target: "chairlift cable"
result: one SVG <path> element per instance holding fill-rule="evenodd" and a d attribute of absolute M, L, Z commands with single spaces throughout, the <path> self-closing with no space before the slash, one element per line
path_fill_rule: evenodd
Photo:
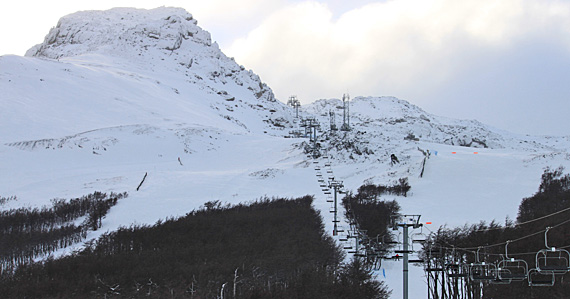
<path fill-rule="evenodd" d="M 473 247 L 463 247 L 465 248 L 457 247 L 454 248 L 461 250 L 475 253 L 476 252 L 472 250 L 477 250 L 479 247 L 484 248 L 490 248 L 499 246 L 503 246 L 507 243 L 506 241 L 504 242 L 488 245 Z M 519 238 L 511 240 L 511 243 L 517 242 L 536 235 L 543 234 L 547 230 L 545 229 L 540 231 L 539 231 Z M 551 229 L 565 224 L 570 222 L 570 219 L 567 220 L 562 222 L 551 226 Z M 428 229 L 431 233 L 435 233 L 433 231 L 426 227 L 427 231 Z M 454 246 L 446 242 L 448 246 Z M 441 247 L 444 248 L 449 249 L 452 247 Z M 570 247 L 570 245 L 566 246 L 565 247 Z M 518 255 L 516 254 L 510 254 L 513 255 Z M 559 247 L 559 248 L 563 248 L 564 247 Z"/>
<path fill-rule="evenodd" d="M 567 208 L 544 216 L 543 216 L 533 219 L 520 223 L 515 224 L 511 227 L 500 227 L 483 229 L 472 231 L 474 232 L 491 231 L 496 230 L 509 228 L 513 228 L 530 223 L 547 218 L 564 212 L 570 210 L 570 207 Z"/>

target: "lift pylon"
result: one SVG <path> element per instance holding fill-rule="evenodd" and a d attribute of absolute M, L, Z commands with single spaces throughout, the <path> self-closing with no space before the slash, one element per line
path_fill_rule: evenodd
<path fill-rule="evenodd" d="M 414 228 L 414 229 L 422 227 L 424 225 L 419 222 L 421 215 L 402 215 L 398 214 L 391 216 L 391 222 L 393 230 L 397 230 L 401 227 L 403 230 L 403 250 L 401 251 L 403 255 L 403 298 L 408 299 L 408 272 L 409 262 L 408 255 L 410 252 L 408 249 L 408 231 L 410 227 Z"/>

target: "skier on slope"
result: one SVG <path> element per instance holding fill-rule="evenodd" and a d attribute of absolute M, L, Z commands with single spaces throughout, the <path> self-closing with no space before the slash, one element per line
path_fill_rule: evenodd
<path fill-rule="evenodd" d="M 391 165 L 393 165 L 397 163 L 400 163 L 398 159 L 395 154 L 391 154 Z"/>

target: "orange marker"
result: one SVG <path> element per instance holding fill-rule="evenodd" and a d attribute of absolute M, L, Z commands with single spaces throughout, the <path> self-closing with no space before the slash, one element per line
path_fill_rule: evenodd
<path fill-rule="evenodd" d="M 478 152 L 474 152 L 474 154 L 478 154 Z"/>
<path fill-rule="evenodd" d="M 456 152 L 452 152 L 452 154 L 456 154 Z"/>
<path fill-rule="evenodd" d="M 432 224 L 432 222 L 427 222 L 424 224 Z"/>

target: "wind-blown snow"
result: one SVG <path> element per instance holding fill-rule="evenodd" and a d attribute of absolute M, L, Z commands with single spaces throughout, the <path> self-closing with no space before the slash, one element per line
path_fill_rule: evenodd
<path fill-rule="evenodd" d="M 290 130 L 301 129 L 292 109 L 274 98 L 272 91 L 259 77 L 225 56 L 189 13 L 180 9 L 163 7 L 154 10 L 120 9 L 81 12 L 63 17 L 42 43 L 29 50 L 26 57 L 0 56 L 0 173 L 0 196 L 17 196 L 19 200 L 9 202 L 0 208 L 47 205 L 50 199 L 78 197 L 96 191 L 129 192 L 129 197 L 120 201 L 104 219 L 102 229 L 87 236 L 94 239 L 103 232 L 134 223 L 151 224 L 160 219 L 183 215 L 212 199 L 235 204 L 266 196 L 294 197 L 308 194 L 316 196 L 315 205 L 322 212 L 328 231 L 332 230 L 330 205 L 319 187 L 312 161 L 303 151 L 304 138 L 287 138 Z M 422 220 L 434 222 L 423 231 L 445 225 L 453 226 L 485 220 L 515 219 L 520 199 L 536 192 L 544 167 L 570 166 L 569 137 L 521 136 L 490 127 L 476 121 L 455 120 L 435 116 L 405 101 L 390 97 L 357 97 L 350 102 L 351 132 L 328 133 L 329 111 L 335 112 L 337 127 L 342 124 L 341 100 L 321 100 L 300 109 L 302 117 L 316 117 L 321 123 L 321 148 L 328 153 L 335 178 L 343 181 L 347 190 L 355 190 L 365 182 L 386 184 L 407 176 L 412 187 L 409 197 L 395 197 L 405 213 L 422 215 Z M 401 291 L 401 263 L 384 262 L 384 273 L 397 298 Z M 421 281 L 422 270 L 414 267 L 410 279 L 413 298 L 426 297 L 425 283 Z M 423 177 L 419 178 L 425 150 L 431 151 Z M 401 163 L 392 166 L 388 161 L 391 154 L 397 155 Z M 148 176 L 139 192 L 135 190 L 146 172 Z"/>

